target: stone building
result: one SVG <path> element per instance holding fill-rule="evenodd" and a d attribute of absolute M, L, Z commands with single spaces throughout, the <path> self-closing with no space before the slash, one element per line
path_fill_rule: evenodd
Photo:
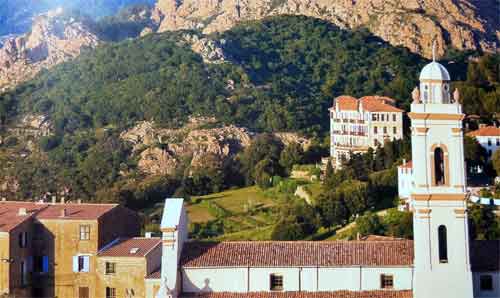
<path fill-rule="evenodd" d="M 330 136 L 331 140 L 330 151 L 332 165 L 337 168 L 341 166 L 343 160 L 349 158 L 351 153 L 363 153 L 367 152 L 368 148 L 377 148 L 377 146 L 383 146 L 385 141 L 399 139 L 403 138 L 403 110 L 397 108 L 393 106 L 394 100 L 387 97 L 373 96 L 369 96 L 358 99 L 350 96 L 342 96 L 335 98 L 333 106 L 330 110 Z"/>
<path fill-rule="evenodd" d="M 98 252 L 120 237 L 131 237 L 139 234 L 140 226 L 137 214 L 118 205 L 107 204 L 69 204 L 59 203 L 55 204 L 15 202 L 1 201 L 0 209 L 0 294 L 9 294 L 18 297 L 80 297 L 84 298 L 97 297 L 95 293 L 98 286 L 97 265 Z"/>

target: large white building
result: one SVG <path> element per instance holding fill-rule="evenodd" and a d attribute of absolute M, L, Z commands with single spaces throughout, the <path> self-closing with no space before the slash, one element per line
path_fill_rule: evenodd
<path fill-rule="evenodd" d="M 190 297 L 207 298 L 473 298 L 500 297 L 500 241 L 469 241 L 468 230 L 462 120 L 462 106 L 449 95 L 450 77 L 445 68 L 435 61 L 424 67 L 420 78 L 421 86 L 413 92 L 414 101 L 411 106 L 412 142 L 413 165 L 406 165 L 412 186 L 407 189 L 410 205 L 414 218 L 414 240 L 303 242 L 199 242 L 187 240 L 188 220 L 182 199 L 170 199 L 166 201 L 161 227 L 163 248 L 161 270 L 148 278 L 148 294 L 158 298 L 186 298 Z"/>
<path fill-rule="evenodd" d="M 473 137 L 478 141 L 481 146 L 485 149 L 490 159 L 496 150 L 500 149 L 500 128 L 492 126 L 485 126 L 478 129 L 467 134 L 468 136 Z"/>
<path fill-rule="evenodd" d="M 333 107 L 329 109 L 330 113 L 330 122 L 331 140 L 330 153 L 334 167 L 340 167 L 343 159 L 348 159 L 351 153 L 365 153 L 370 147 L 375 148 L 380 145 L 382 146 L 386 140 L 402 139 L 403 135 L 403 110 L 397 108 L 393 106 L 394 100 L 388 97 L 372 96 L 367 96 L 359 99 L 349 96 L 341 96 L 334 99 Z"/>

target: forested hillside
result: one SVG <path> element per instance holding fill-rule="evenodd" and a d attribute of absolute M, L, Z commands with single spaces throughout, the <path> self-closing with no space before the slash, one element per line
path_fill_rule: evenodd
<path fill-rule="evenodd" d="M 120 202 L 138 210 L 148 210 L 167 196 L 175 195 L 186 197 L 211 193 L 234 187 L 257 184 L 263 188 L 280 186 L 280 177 L 288 176 L 293 164 L 314 163 L 327 154 L 328 110 L 334 97 L 345 94 L 358 97 L 375 94 L 393 97 L 399 107 L 408 111 L 411 91 L 418 83 L 419 71 L 427 61 L 403 48 L 395 48 L 364 30 L 350 32 L 315 18 L 282 16 L 240 24 L 231 30 L 206 36 L 194 31 L 182 31 L 158 34 L 101 45 L 95 50 L 86 50 L 76 59 L 39 74 L 36 78 L 0 96 L 0 196 L 3 189 L 15 189 L 7 194 L 26 201 L 70 189 L 71 198 L 102 202 Z M 367 156 L 355 158 L 349 166 L 353 170 L 331 177 L 327 185 L 340 190 L 325 193 L 319 206 L 324 228 L 334 224 L 343 224 L 356 214 L 375 207 L 380 209 L 391 206 L 395 191 L 395 165 L 401 158 L 410 156 L 407 143 L 395 143 L 383 150 L 378 148 L 375 160 L 366 160 Z M 473 53 L 450 52 L 442 63 L 447 66 L 462 94 L 465 112 L 479 114 L 482 122 L 493 122 L 500 103 L 499 54 L 468 59 Z M 181 144 L 177 139 L 190 139 L 202 142 L 209 138 L 219 140 L 224 137 L 209 129 L 235 125 L 239 127 L 220 131 L 243 135 L 238 139 L 250 144 L 232 146 L 235 139 L 227 138 L 214 151 L 228 151 L 223 160 L 209 152 L 193 164 L 193 151 L 181 157 L 172 155 L 175 150 L 182 151 L 193 143 Z M 283 211 L 281 230 L 275 231 L 275 238 L 298 238 L 319 227 L 316 216 L 307 216 L 299 236 L 291 237 L 285 227 L 291 222 L 301 222 L 293 208 L 304 209 L 294 205 Z M 150 156 L 153 164 L 163 158 L 179 165 L 167 174 L 152 175 L 141 170 L 139 164 Z M 256 136 L 252 133 L 272 133 L 285 131 L 302 134 L 313 139 L 307 151 L 297 144 L 287 144 L 271 134 Z M 216 44 L 224 57 L 223 62 L 206 61 L 206 47 L 196 53 L 192 37 Z M 126 142 L 122 134 L 135 129 L 140 121 L 154 124 L 156 130 L 163 130 L 164 134 L 143 133 L 135 143 Z M 195 127 L 205 132 L 198 134 L 185 130 L 190 116 L 204 117 L 217 120 Z M 344 194 L 357 194 L 358 190 L 361 204 L 344 207 Z M 26 124 L 35 123 L 42 128 L 25 138 Z M 356 188 L 342 184 L 342 180 L 352 180 Z M 376 197 L 373 193 L 389 194 L 387 198 Z M 342 217 L 332 216 L 338 210 L 342 211 Z M 394 149 L 390 154 L 384 151 Z"/>
<path fill-rule="evenodd" d="M 278 17 L 259 22 L 248 23 L 213 38 L 224 41 L 224 53 L 233 63 L 205 65 L 200 57 L 185 46 L 178 45 L 182 33 L 165 33 L 103 46 L 40 76 L 3 97 L 17 106 L 11 113 L 37 112 L 50 115 L 59 132 L 110 125 L 128 125 L 138 120 L 151 119 L 168 126 L 176 124 L 192 114 L 214 115 L 225 122 L 238 124 L 261 131 L 296 130 L 319 133 L 327 128 L 328 109 L 334 96 L 346 93 L 358 96 L 369 94 L 382 94 L 396 98 L 398 106 L 407 106 L 411 89 L 415 86 L 418 72 L 425 61 L 401 48 L 395 48 L 364 31 L 347 32 L 323 21 L 302 17 Z M 229 80 L 233 80 L 235 88 L 226 88 Z"/>

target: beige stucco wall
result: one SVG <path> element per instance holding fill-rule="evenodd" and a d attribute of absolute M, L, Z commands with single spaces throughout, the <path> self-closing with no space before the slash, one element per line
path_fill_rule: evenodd
<path fill-rule="evenodd" d="M 99 257 L 97 263 L 97 276 L 96 297 L 105 297 L 106 293 L 106 287 L 116 288 L 116 293 L 117 297 L 126 297 L 126 289 L 133 289 L 135 294 L 134 297 L 146 297 L 145 283 L 146 269 L 146 259 L 143 257 Z M 106 262 L 112 262 L 116 263 L 116 273 L 112 274 L 105 274 L 105 266 Z"/>

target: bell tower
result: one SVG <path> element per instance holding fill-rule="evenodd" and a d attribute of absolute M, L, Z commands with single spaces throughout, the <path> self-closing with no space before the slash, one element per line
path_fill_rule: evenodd
<path fill-rule="evenodd" d="M 420 89 L 414 88 L 411 108 L 412 148 L 414 177 L 415 185 L 411 195 L 411 202 L 414 215 L 414 235 L 415 267 L 414 298 L 438 297 L 443 298 L 468 298 L 473 297 L 471 268 L 470 270 L 469 245 L 466 206 L 466 184 L 464 154 L 462 122 L 464 117 L 457 90 L 451 98 L 449 87 L 451 78 L 445 67 L 434 60 L 422 70 L 420 77 Z"/>

